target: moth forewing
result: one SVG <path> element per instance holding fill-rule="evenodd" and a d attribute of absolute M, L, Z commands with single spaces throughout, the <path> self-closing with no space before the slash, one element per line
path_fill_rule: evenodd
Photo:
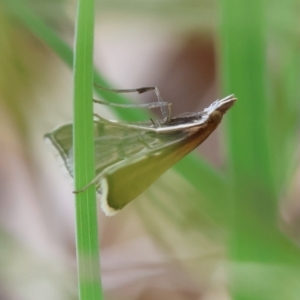
<path fill-rule="evenodd" d="M 65 124 L 54 129 L 51 133 L 45 134 L 44 139 L 46 143 L 50 145 L 54 152 L 63 169 L 64 173 L 69 174 L 73 178 L 73 164 L 72 141 L 72 124 Z"/>
<path fill-rule="evenodd" d="M 173 118 L 167 117 L 157 122 L 130 123 L 107 120 L 97 115 L 94 126 L 95 140 L 96 176 L 94 180 L 77 192 L 81 192 L 91 185 L 96 184 L 101 203 L 101 207 L 106 215 L 113 215 L 138 196 L 166 171 L 205 140 L 215 129 L 221 121 L 223 114 L 232 106 L 236 99 L 231 95 L 223 99 L 213 102 L 209 107 L 198 113 L 186 113 Z M 45 136 L 57 150 L 71 176 L 73 176 L 72 124 L 68 124 L 58 128 Z"/>
<path fill-rule="evenodd" d="M 139 153 L 117 164 L 111 166 L 106 169 L 101 176 L 105 181 L 105 196 L 101 195 L 101 207 L 107 215 L 110 215 L 121 209 L 139 195 L 155 181 L 160 176 L 177 162 L 203 142 L 217 126 L 220 123 L 212 121 L 204 125 L 198 125 L 198 128 L 192 133 L 187 134 L 185 138 L 180 138 L 157 149 L 150 149 L 143 153 Z M 166 133 L 167 134 L 173 135 L 173 131 L 172 133 Z"/>

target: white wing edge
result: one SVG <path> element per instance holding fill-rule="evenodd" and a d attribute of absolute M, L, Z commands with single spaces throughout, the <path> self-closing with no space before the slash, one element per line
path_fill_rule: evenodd
<path fill-rule="evenodd" d="M 66 166 L 66 164 L 60 153 L 57 148 L 52 141 L 48 136 L 45 136 L 44 139 L 45 143 L 49 146 L 54 154 L 55 157 L 58 163 L 59 168 L 63 171 L 62 172 L 68 180 L 73 187 L 73 179 L 69 171 Z"/>
<path fill-rule="evenodd" d="M 102 210 L 106 216 L 113 216 L 119 212 L 120 211 L 115 209 L 111 207 L 110 207 L 107 201 L 107 197 L 109 189 L 108 183 L 106 178 L 104 177 L 102 177 L 100 181 L 101 189 L 100 201 Z"/>
<path fill-rule="evenodd" d="M 116 210 L 108 205 L 107 198 L 109 187 L 108 188 L 108 183 L 105 177 L 102 177 L 100 181 L 101 190 L 101 194 L 97 192 L 97 197 L 100 201 L 101 208 L 105 215 L 108 216 L 112 216 L 116 214 L 120 210 Z M 54 144 L 50 137 L 46 136 L 44 138 L 45 143 L 51 148 L 52 152 L 53 151 L 59 166 L 62 171 L 72 186 L 73 186 L 73 179 L 68 170 L 66 166 L 65 162 L 57 148 Z"/>

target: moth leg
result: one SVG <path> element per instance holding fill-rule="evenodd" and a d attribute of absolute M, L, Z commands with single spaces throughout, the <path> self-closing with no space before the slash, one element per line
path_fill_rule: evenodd
<path fill-rule="evenodd" d="M 110 89 L 99 86 L 95 84 L 94 85 L 98 88 L 108 91 L 116 93 L 127 93 L 136 92 L 140 94 L 143 93 L 153 90 L 154 90 L 155 93 L 157 97 L 158 102 L 157 103 L 137 104 L 112 104 L 104 101 L 98 100 L 94 100 L 95 103 L 101 103 L 99 104 L 109 105 L 126 108 L 136 107 L 140 107 L 153 108 L 160 107 L 163 117 L 166 118 L 167 122 L 171 120 L 171 109 L 172 103 L 167 102 L 163 101 L 163 100 L 157 87 L 144 87 L 133 89 Z"/>
<path fill-rule="evenodd" d="M 99 120 L 94 120 L 94 122 L 102 121 L 109 122 L 109 121 L 102 117 L 98 114 L 97 113 L 93 113 L 93 116 L 97 118 Z M 151 122 L 155 128 L 161 127 L 161 125 L 159 121 L 160 120 L 156 120 L 154 121 L 151 117 L 150 120 Z M 125 124 L 124 126 L 126 126 Z"/>
<path fill-rule="evenodd" d="M 164 118 L 166 118 L 167 123 L 168 122 L 171 121 L 172 117 L 171 111 L 172 103 L 168 103 L 168 105 L 166 106 L 161 106 L 161 111 Z M 157 97 L 159 103 L 163 103 L 164 102 L 162 98 L 158 88 L 157 87 L 153 87 L 151 88 L 155 90 L 154 91 Z"/>
<path fill-rule="evenodd" d="M 74 194 L 78 194 L 84 191 L 90 187 L 95 184 L 97 185 L 97 183 L 100 179 L 102 175 L 103 174 L 100 174 L 96 175 L 94 179 L 82 188 L 78 190 L 73 191 Z"/>
<path fill-rule="evenodd" d="M 162 110 L 164 107 L 168 107 L 172 104 L 171 103 L 165 102 L 154 102 L 150 103 L 134 104 L 119 104 L 105 101 L 101 100 L 93 99 L 93 102 L 98 104 L 110 106 L 124 108 L 146 108 L 150 109 L 160 107 Z"/>
<path fill-rule="evenodd" d="M 127 93 L 136 92 L 140 94 L 148 91 L 153 90 L 156 88 L 154 87 L 144 87 L 132 89 L 111 89 L 94 84 L 94 86 L 102 90 L 108 91 L 116 93 Z"/>

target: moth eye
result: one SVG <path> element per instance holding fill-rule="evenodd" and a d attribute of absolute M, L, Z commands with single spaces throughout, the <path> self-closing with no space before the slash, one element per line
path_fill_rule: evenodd
<path fill-rule="evenodd" d="M 223 116 L 221 112 L 217 110 L 214 111 L 214 113 L 213 111 L 209 117 L 210 118 L 210 122 L 216 123 L 220 123 L 222 119 L 222 115 Z"/>

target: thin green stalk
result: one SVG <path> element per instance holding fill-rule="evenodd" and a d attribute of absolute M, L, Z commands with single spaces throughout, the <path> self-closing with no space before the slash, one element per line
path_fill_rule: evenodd
<path fill-rule="evenodd" d="M 93 125 L 93 104 L 92 100 L 93 92 L 93 58 L 94 24 L 94 0 L 78 0 L 77 18 L 75 40 L 74 71 L 74 123 L 73 132 L 74 138 L 73 142 L 74 148 L 74 173 L 75 189 L 80 189 L 90 182 L 95 176 L 94 146 Z M 95 190 L 95 186 L 92 186 L 83 192 L 76 195 L 76 242 L 78 269 L 78 278 L 79 296 L 80 300 L 97 300 L 102 299 L 102 289 L 101 284 L 98 233 L 97 208 Z"/>
<path fill-rule="evenodd" d="M 230 204 L 231 212 L 231 229 L 230 252 L 232 264 L 235 268 L 231 272 L 231 278 L 233 298 L 237 300 L 256 299 L 275 299 L 276 294 L 270 289 L 267 296 L 261 291 L 259 285 L 248 290 L 240 287 L 247 284 L 247 267 L 251 266 L 264 271 L 260 274 L 254 271 L 253 279 L 259 283 L 272 286 L 274 290 L 280 286 L 284 295 L 288 295 L 289 290 L 274 276 L 265 276 L 269 272 L 274 274 L 274 265 L 293 266 L 299 266 L 299 250 L 280 230 L 278 224 L 278 205 L 279 199 L 275 182 L 273 165 L 277 164 L 276 160 L 272 161 L 273 153 L 270 128 L 271 112 L 269 102 L 267 98 L 269 88 L 267 80 L 266 50 L 267 44 L 266 32 L 267 14 L 266 1 L 256 0 L 250 1 L 222 0 L 222 9 L 221 40 L 222 47 L 221 58 L 223 89 L 228 93 L 235 93 L 239 100 L 228 116 L 228 143 L 231 173 L 229 175 L 233 182 L 232 200 Z M 285 276 L 289 276 L 289 266 L 285 270 Z M 284 296 L 280 298 L 289 299 Z"/>
<path fill-rule="evenodd" d="M 74 156 L 75 189 L 80 189 L 94 178 L 94 148 L 93 125 L 93 106 L 92 102 L 93 90 L 93 43 L 94 21 L 94 0 L 80 0 L 78 6 L 78 16 L 77 20 L 74 65 Z M 97 207 L 95 195 L 95 187 L 91 186 L 88 190 L 76 195 L 76 240 L 78 268 L 79 295 L 81 300 L 97 300 L 102 299 L 102 294 L 101 279 L 99 270 L 100 266 L 98 233 L 97 214 Z M 2 2 L 27 28 L 59 54 L 66 64 L 72 67 L 73 57 L 73 53 L 70 47 L 64 42 L 58 36 L 44 21 L 29 8 L 25 1 L 12 0 Z"/>
<path fill-rule="evenodd" d="M 256 247 L 250 250 L 248 243 L 257 242 L 257 239 L 262 238 L 261 246 L 268 241 L 264 235 L 268 235 L 268 230 L 277 220 L 277 205 L 273 187 L 273 179 L 271 174 L 267 124 L 268 114 L 266 96 L 266 68 L 265 61 L 266 49 L 264 33 L 265 11 L 265 1 L 258 0 L 243 2 L 236 0 L 223 0 L 222 15 L 223 19 L 221 35 L 222 39 L 222 76 L 224 90 L 228 93 L 235 93 L 239 100 L 237 104 L 227 118 L 228 124 L 229 141 L 228 143 L 232 176 L 234 184 L 234 190 L 232 206 L 232 231 L 234 235 L 232 241 L 232 254 L 235 259 L 258 259 L 268 255 L 261 252 L 269 247 Z M 267 229 L 259 234 L 254 233 L 261 227 Z M 255 224 L 252 224 L 251 219 L 256 220 Z"/>
<path fill-rule="evenodd" d="M 273 162 L 275 162 L 273 167 L 276 178 L 276 186 L 279 194 L 289 188 L 291 180 L 297 168 L 297 145 L 300 141 L 296 138 L 300 123 L 299 117 L 300 109 L 299 103 L 300 95 L 299 83 L 300 73 L 300 58 L 299 54 L 300 48 L 298 28 L 299 16 L 299 11 L 296 9 L 300 0 L 290 0 L 282 1 L 278 0 L 274 2 L 277 8 L 273 17 L 274 26 L 276 29 L 276 33 L 273 37 L 272 44 L 276 44 L 277 57 L 275 66 L 269 70 L 269 77 L 273 79 L 273 83 L 275 87 L 272 95 L 274 99 L 271 103 L 272 105 L 272 122 L 270 130 L 272 135 Z M 278 11 L 283 12 L 279 14 Z"/>

